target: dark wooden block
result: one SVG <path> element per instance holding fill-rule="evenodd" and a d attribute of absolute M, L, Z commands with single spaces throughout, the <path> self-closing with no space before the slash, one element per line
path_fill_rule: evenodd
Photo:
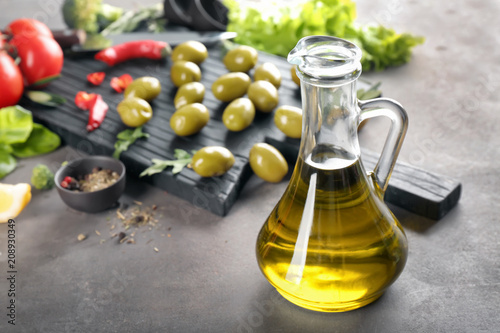
<path fill-rule="evenodd" d="M 457 181 L 451 178 L 424 170 L 402 162 L 396 162 L 384 199 L 388 202 L 414 213 L 431 219 L 438 220 L 447 214 L 458 203 L 461 192 L 461 184 Z M 295 161 L 298 154 L 298 144 L 299 140 L 288 139 L 280 140 L 270 137 L 265 140 L 280 150 L 289 161 Z M 379 154 L 368 150 L 362 149 L 362 160 L 366 170 L 373 170 L 379 158 Z"/>
<path fill-rule="evenodd" d="M 227 147 L 235 156 L 236 162 L 232 169 L 223 176 L 206 179 L 199 177 L 193 170 L 186 168 L 179 174 L 173 175 L 170 170 L 142 179 L 149 183 L 219 215 L 227 214 L 247 180 L 252 174 L 248 161 L 248 152 L 254 143 L 270 141 L 291 158 L 290 163 L 295 161 L 300 141 L 288 139 L 275 127 L 272 114 L 258 113 L 252 125 L 244 131 L 236 133 L 228 131 L 222 123 L 222 114 L 227 104 L 216 100 L 211 91 L 211 85 L 220 76 L 228 71 L 221 62 L 223 51 L 219 45 L 209 48 L 209 58 L 200 66 L 202 71 L 202 82 L 206 88 L 204 103 L 211 112 L 211 122 L 199 133 L 189 137 L 177 137 L 170 127 L 169 120 L 174 111 L 173 100 L 176 90 L 169 77 L 170 60 L 158 61 L 143 59 L 129 61 L 110 67 L 89 57 L 66 58 L 61 78 L 51 83 L 45 90 L 61 95 L 68 100 L 65 104 L 56 108 L 50 108 L 23 101 L 23 106 L 33 111 L 34 118 L 59 134 L 65 143 L 74 147 L 80 152 L 95 155 L 112 155 L 117 134 L 126 128 L 122 123 L 116 111 L 116 106 L 124 97 L 110 89 L 109 83 L 112 77 L 128 73 L 134 77 L 149 76 L 157 77 L 162 85 L 162 92 L 151 104 L 154 111 L 153 119 L 144 126 L 144 131 L 150 134 L 150 138 L 139 140 L 120 156 L 130 175 L 137 176 L 150 165 L 152 158 L 173 159 L 174 149 L 196 150 L 209 145 L 219 145 Z M 457 203 L 460 191 L 455 189 L 452 196 L 446 194 L 456 183 L 422 171 L 418 173 L 398 166 L 386 195 L 387 200 L 419 214 L 433 218 L 440 218 Z M 88 134 L 85 128 L 89 112 L 78 109 L 73 102 L 76 92 L 81 90 L 101 94 L 110 107 L 107 117 L 100 128 Z M 290 64 L 283 58 L 259 52 L 259 63 L 272 62 L 280 69 L 283 79 L 279 92 L 280 105 L 301 106 L 300 90 L 291 79 Z M 87 83 L 86 74 L 98 71 L 106 72 L 106 79 L 100 87 L 94 87 Z M 366 89 L 370 85 L 360 80 L 358 86 Z M 399 172 L 408 176 L 401 181 L 398 177 Z M 411 178 L 416 173 L 420 178 Z M 68 156 L 69 160 L 78 156 Z"/>

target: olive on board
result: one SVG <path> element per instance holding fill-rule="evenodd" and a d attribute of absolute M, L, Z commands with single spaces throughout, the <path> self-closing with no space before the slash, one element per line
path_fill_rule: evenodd
<path fill-rule="evenodd" d="M 227 148 L 219 146 L 208 146 L 199 150 L 194 154 L 192 159 L 191 166 L 195 172 L 199 175 L 203 177 L 209 177 L 220 176 L 227 172 L 235 163 L 235 159 L 233 155 Z"/>
<path fill-rule="evenodd" d="M 221 76 L 212 84 L 212 91 L 215 97 L 219 100 L 225 102 L 229 102 L 237 98 L 241 97 L 245 95 L 251 83 L 251 79 L 246 73 L 240 72 L 235 72 L 231 73 L 228 73 Z"/>
<path fill-rule="evenodd" d="M 281 73 L 277 67 L 277 66 L 269 62 L 265 62 L 257 67 L 254 72 L 254 81 L 262 80 L 267 81 L 271 83 L 278 89 L 281 84 L 282 77 Z"/>
<path fill-rule="evenodd" d="M 143 125 L 149 121 L 152 118 L 153 112 L 150 104 L 145 100 L 134 96 L 123 99 L 117 106 L 117 111 L 121 119 L 124 124 L 130 127 L 138 127 Z"/>
<path fill-rule="evenodd" d="M 291 138 L 300 138 L 302 133 L 302 109 L 294 106 L 282 105 L 276 109 L 274 117 L 274 122 L 278 129 L 279 129 L 287 136 Z"/>
<path fill-rule="evenodd" d="M 199 65 L 208 57 L 208 53 L 207 49 L 203 43 L 196 41 L 186 41 L 176 46 L 173 50 L 170 58 L 174 61 L 182 60 L 189 61 L 193 62 Z"/>
<path fill-rule="evenodd" d="M 170 70 L 170 76 L 172 81 L 176 87 L 179 87 L 186 83 L 200 81 L 201 79 L 201 71 L 199 67 L 196 63 L 189 61 L 180 60 L 173 63 Z"/>
<path fill-rule="evenodd" d="M 205 93 L 205 88 L 203 84 L 199 82 L 191 82 L 183 85 L 178 89 L 174 98 L 174 105 L 176 109 L 178 109 L 183 106 L 189 104 L 196 103 L 200 103 L 203 101 Z"/>
<path fill-rule="evenodd" d="M 252 102 L 247 98 L 239 98 L 232 101 L 225 109 L 222 116 L 222 120 L 224 124 L 229 130 L 237 132 L 237 131 L 241 131 L 248 127 L 253 121 L 255 116 L 255 108 Z"/>
<path fill-rule="evenodd" d="M 255 106 L 257 110 L 267 113 L 271 112 L 278 104 L 279 100 L 278 92 L 275 86 L 269 82 L 265 81 L 256 81 L 251 83 L 249 87 L 247 92 L 248 98 L 252 101 Z"/>
<path fill-rule="evenodd" d="M 135 97 L 143 99 L 149 102 L 155 98 L 160 94 L 161 90 L 161 84 L 159 80 L 154 77 L 147 76 L 141 77 L 136 79 L 130 83 L 124 92 L 124 98 L 131 97 Z"/>
<path fill-rule="evenodd" d="M 300 88 L 300 80 L 296 73 L 297 65 L 293 65 L 291 68 L 291 75 L 293 82 L 295 82 Z"/>
<path fill-rule="evenodd" d="M 249 155 L 249 162 L 252 170 L 257 176 L 268 182 L 276 183 L 281 181 L 288 172 L 288 166 L 287 162 L 281 153 L 274 147 L 266 143 L 256 143 L 251 149 Z"/>
<path fill-rule="evenodd" d="M 193 103 L 184 106 L 178 109 L 172 116 L 170 120 L 170 125 L 176 134 L 180 136 L 187 136 L 195 134 L 199 132 L 208 122 L 210 118 L 210 114 L 207 108 L 203 104 L 197 103 Z"/>
<path fill-rule="evenodd" d="M 241 45 L 227 52 L 223 59 L 223 62 L 227 69 L 232 72 L 247 72 L 255 66 L 257 62 L 258 58 L 258 54 L 256 50 L 252 47 L 244 45 Z"/>

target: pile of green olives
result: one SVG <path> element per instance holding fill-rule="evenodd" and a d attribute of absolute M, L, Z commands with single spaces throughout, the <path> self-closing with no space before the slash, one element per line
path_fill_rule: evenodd
<path fill-rule="evenodd" d="M 154 77 L 145 76 L 134 80 L 124 91 L 124 98 L 117 106 L 117 111 L 122 121 L 126 126 L 133 127 L 138 127 L 143 125 L 151 119 L 153 115 L 153 111 L 149 102 L 151 101 L 159 95 L 161 91 L 161 85 L 159 80 Z"/>
<path fill-rule="evenodd" d="M 241 45 L 227 52 L 223 59 L 223 63 L 229 72 L 218 77 L 212 84 L 211 91 L 214 97 L 223 103 L 227 103 L 222 116 L 222 122 L 229 131 L 237 132 L 245 130 L 253 123 L 257 111 L 264 113 L 272 113 L 275 109 L 274 118 L 275 124 L 287 137 L 300 138 L 302 130 L 302 109 L 285 105 L 279 106 L 279 91 L 282 81 L 281 71 L 271 62 L 258 63 L 258 53 L 254 48 Z M 210 112 L 203 103 L 206 91 L 201 79 L 200 64 L 204 62 L 208 56 L 207 48 L 198 42 L 190 41 L 178 45 L 173 51 L 171 57 L 173 61 L 170 72 L 171 81 L 178 88 L 174 98 L 175 111 L 170 120 L 170 126 L 178 136 L 189 136 L 198 133 L 206 126 L 210 119 Z M 251 149 L 249 155 L 250 166 L 257 176 L 269 182 L 280 182 L 288 172 L 288 163 L 277 149 L 267 143 L 257 143 Z M 211 177 L 223 175 L 235 164 L 234 156 L 227 148 L 215 146 L 201 148 L 193 157 L 191 167 L 201 177 Z M 294 67 L 291 71 L 294 82 L 298 82 Z"/>

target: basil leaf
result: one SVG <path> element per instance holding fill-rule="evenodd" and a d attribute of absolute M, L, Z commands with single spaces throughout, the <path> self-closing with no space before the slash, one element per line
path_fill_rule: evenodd
<path fill-rule="evenodd" d="M 4 178 L 7 174 L 11 173 L 16 167 L 17 166 L 17 162 L 15 158 L 10 154 L 6 152 L 2 151 L 0 151 L 0 179 Z"/>
<path fill-rule="evenodd" d="M 54 150 L 60 146 L 61 142 L 59 136 L 46 128 L 42 125 L 34 123 L 32 132 L 28 139 L 22 143 L 12 144 L 13 154 L 17 157 L 29 157 L 43 154 L 48 153 Z"/>
<path fill-rule="evenodd" d="M 0 109 L 0 143 L 9 144 L 25 142 L 29 137 L 33 127 L 33 121 L 31 112 L 19 106 L 12 106 Z"/>
<path fill-rule="evenodd" d="M 153 164 L 142 172 L 139 177 L 150 176 L 161 172 L 168 167 L 172 166 L 172 173 L 176 174 L 182 171 L 182 169 L 188 165 L 192 162 L 192 156 L 184 150 L 180 149 L 175 149 L 174 154 L 176 160 L 168 160 L 152 159 Z"/>
<path fill-rule="evenodd" d="M 129 129 L 125 130 L 117 134 L 117 140 L 114 145 L 115 149 L 113 156 L 114 158 L 119 159 L 121 152 L 128 150 L 129 146 L 134 143 L 137 139 L 142 138 L 148 138 L 150 134 L 142 132 L 142 126 L 141 126 L 134 129 L 135 130 Z"/>

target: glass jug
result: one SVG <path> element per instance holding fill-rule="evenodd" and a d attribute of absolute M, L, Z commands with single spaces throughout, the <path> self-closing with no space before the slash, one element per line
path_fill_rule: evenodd
<path fill-rule="evenodd" d="M 303 126 L 299 155 L 288 187 L 263 226 L 259 234 L 256 247 L 258 263 L 265 277 L 286 299 L 299 306 L 316 311 L 337 312 L 352 310 L 373 302 L 395 281 L 405 266 L 407 255 L 407 241 L 402 227 L 383 201 L 384 194 L 407 128 L 407 116 L 405 110 L 395 101 L 383 98 L 359 102 L 356 97 L 356 83 L 361 71 L 361 50 L 350 42 L 338 38 L 325 36 L 312 36 L 301 39 L 288 56 L 289 63 L 297 65 L 297 74 L 300 79 L 303 109 Z M 366 172 L 361 161 L 357 130 L 363 120 L 378 116 L 385 116 L 391 119 L 392 124 L 379 160 L 373 172 Z"/>

